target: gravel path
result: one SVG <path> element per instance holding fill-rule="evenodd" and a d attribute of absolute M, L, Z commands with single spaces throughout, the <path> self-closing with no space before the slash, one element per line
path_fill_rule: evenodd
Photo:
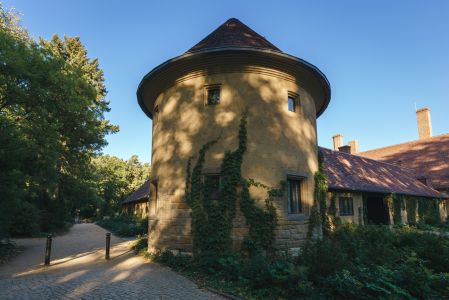
<path fill-rule="evenodd" d="M 24 248 L 23 252 L 6 264 L 0 266 L 0 299 L 151 299 L 221 299 L 216 295 L 200 289 L 191 281 L 167 268 L 148 261 L 130 251 L 132 241 L 111 236 L 111 260 L 105 262 L 104 257 L 105 230 L 93 224 L 77 224 L 65 235 L 53 238 L 52 255 L 52 261 L 49 267 L 42 266 L 45 247 L 45 238 L 19 239 L 15 240 L 18 245 Z"/>

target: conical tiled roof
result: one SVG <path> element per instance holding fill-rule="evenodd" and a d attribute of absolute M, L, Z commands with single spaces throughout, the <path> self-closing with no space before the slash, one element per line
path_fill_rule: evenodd
<path fill-rule="evenodd" d="M 222 48 L 252 48 L 282 52 L 280 50 L 266 39 L 247 26 L 237 19 L 231 18 L 224 23 L 197 44 L 187 51 L 187 53 L 192 53 Z"/>

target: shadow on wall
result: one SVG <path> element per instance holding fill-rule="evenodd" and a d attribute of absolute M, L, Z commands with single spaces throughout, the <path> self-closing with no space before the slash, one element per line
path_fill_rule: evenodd
<path fill-rule="evenodd" d="M 313 200 L 313 175 L 317 169 L 316 109 L 312 97 L 303 89 L 294 82 L 269 75 L 242 72 L 235 73 L 209 74 L 205 76 L 192 78 L 178 83 L 159 96 L 156 102 L 158 109 L 153 118 L 152 170 L 154 175 L 158 177 L 158 193 L 155 216 L 150 217 L 150 243 L 154 245 L 174 245 L 181 248 L 190 244 L 190 210 L 184 201 L 187 160 L 193 156 L 192 165 L 196 163 L 197 153 L 203 144 L 220 137 L 219 141 L 207 153 L 204 169 L 218 171 L 226 151 L 231 151 L 237 148 L 238 140 L 238 126 L 243 112 L 247 109 L 248 119 L 247 129 L 248 133 L 247 151 L 244 156 L 241 175 L 245 178 L 252 178 L 268 186 L 279 187 L 280 180 L 285 180 L 285 170 L 304 171 L 307 175 L 308 194 L 305 200 L 311 207 Z M 220 105 L 205 105 L 205 85 L 220 84 L 221 88 Z M 299 95 L 299 104 L 295 113 L 287 110 L 287 99 L 289 91 Z M 252 197 L 260 200 L 258 204 L 263 205 L 266 194 L 266 190 L 251 188 Z M 282 218 L 286 209 L 284 201 L 276 201 L 274 205 Z"/>

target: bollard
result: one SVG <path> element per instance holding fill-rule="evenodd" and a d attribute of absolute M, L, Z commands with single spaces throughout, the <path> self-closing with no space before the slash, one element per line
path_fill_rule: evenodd
<path fill-rule="evenodd" d="M 110 259 L 110 243 L 111 233 L 106 233 L 106 246 L 105 259 L 108 260 Z"/>
<path fill-rule="evenodd" d="M 45 265 L 50 265 L 51 250 L 52 240 L 52 236 L 50 233 L 47 237 L 46 243 L 45 258 Z"/>

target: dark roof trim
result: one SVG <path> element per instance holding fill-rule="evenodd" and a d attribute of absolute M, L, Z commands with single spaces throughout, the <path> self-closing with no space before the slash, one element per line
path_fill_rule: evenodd
<path fill-rule="evenodd" d="M 147 200 L 149 198 L 150 192 L 150 182 L 151 181 L 147 180 L 137 189 L 128 197 L 123 201 L 122 200 L 122 204 L 125 204 L 139 202 L 143 200 Z"/>
<path fill-rule="evenodd" d="M 153 77 L 166 69 L 171 65 L 190 59 L 199 58 L 209 55 L 224 55 L 238 52 L 239 53 L 245 52 L 252 53 L 268 54 L 304 66 L 313 73 L 320 79 L 323 89 L 324 99 L 323 103 L 317 112 L 317 118 L 323 113 L 329 104 L 331 96 L 331 89 L 330 84 L 326 76 L 314 65 L 300 58 L 291 55 L 276 51 L 264 49 L 258 49 L 251 47 L 230 47 L 228 48 L 223 48 L 213 49 L 191 53 L 186 53 L 166 61 L 153 69 L 145 75 L 139 84 L 137 91 L 138 104 L 147 116 L 151 119 L 153 118 L 152 112 L 147 109 L 143 102 L 142 91 L 143 86 L 149 78 Z"/>

